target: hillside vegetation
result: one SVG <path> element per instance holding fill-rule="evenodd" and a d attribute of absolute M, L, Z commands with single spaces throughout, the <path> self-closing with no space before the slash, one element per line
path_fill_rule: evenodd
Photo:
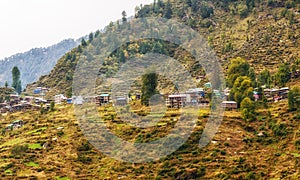
<path fill-rule="evenodd" d="M 247 60 L 255 70 L 256 74 L 267 68 L 273 75 L 278 69 L 279 65 L 285 62 L 291 64 L 295 64 L 298 60 L 300 56 L 298 49 L 299 44 L 300 26 L 299 1 L 279 1 L 277 0 L 263 1 L 196 1 L 183 0 L 165 2 L 159 1 L 153 5 L 147 5 L 141 8 L 137 8 L 136 17 L 147 17 L 151 16 L 158 17 L 173 18 L 190 26 L 195 29 L 206 38 L 210 46 L 214 49 L 223 65 L 225 72 L 229 63 L 232 58 L 241 57 Z M 81 56 L 86 56 L 82 53 L 89 48 L 94 48 L 96 53 L 91 58 L 95 58 L 99 49 L 95 48 L 101 43 L 101 36 L 105 36 L 105 32 L 99 36 L 99 31 L 94 34 L 91 34 L 88 42 L 85 42 L 60 59 L 49 75 L 41 77 L 34 85 L 28 87 L 29 90 L 36 86 L 48 86 L 53 88 L 54 94 L 60 92 L 66 94 L 70 94 L 73 77 L 73 73 L 77 62 Z M 159 48 L 159 52 L 171 56 L 185 64 L 190 60 L 189 55 L 185 53 L 181 50 L 164 42 L 154 40 L 150 41 L 143 40 L 124 47 L 114 55 L 107 59 L 107 66 L 104 72 L 110 74 L 118 67 L 119 62 L 145 53 L 143 48 L 145 44 L 148 48 L 147 52 L 157 52 L 156 49 Z M 194 72 L 195 76 L 206 75 L 200 70 L 201 66 L 194 66 L 190 64 L 190 72 Z M 113 33 L 117 33 L 120 25 L 111 23 L 106 29 Z"/>
<path fill-rule="evenodd" d="M 197 123 L 192 135 L 182 147 L 167 157 L 155 162 L 140 164 L 124 163 L 111 159 L 95 149 L 83 135 L 73 114 L 73 107 L 69 105 L 57 105 L 54 112 L 42 113 L 38 111 L 22 112 L 0 116 L 0 126 L 4 127 L 16 119 L 22 119 L 25 123 L 24 127 L 10 131 L 2 131 L 0 138 L 1 143 L 0 148 L 1 154 L 0 177 L 5 178 L 15 177 L 22 178 L 51 178 L 88 179 L 92 178 L 101 179 L 131 179 L 135 178 L 142 179 L 249 179 L 300 179 L 299 159 L 300 155 L 299 122 L 300 112 L 289 113 L 287 109 L 287 101 L 282 101 L 259 111 L 258 120 L 253 122 L 243 120 L 240 113 L 236 111 L 226 112 L 221 127 L 211 143 L 206 147 L 201 149 L 198 147 L 199 139 L 206 123 L 209 113 L 209 109 L 201 109 Z M 178 114 L 176 111 L 168 111 L 159 126 L 148 129 L 141 129 L 129 126 L 118 118 L 112 108 L 106 106 L 98 109 L 111 131 L 122 138 L 134 142 L 146 142 L 154 138 L 164 136 L 172 126 Z"/>
<path fill-rule="evenodd" d="M 106 156 L 91 145 L 84 135 L 74 114 L 74 106 L 66 104 L 57 105 L 50 111 L 30 111 L 4 114 L 0 116 L 0 124 L 2 131 L 0 138 L 0 177 L 71 179 L 250 179 L 300 179 L 300 124 L 299 77 L 295 75 L 300 63 L 299 44 L 300 27 L 299 1 L 270 0 L 266 1 L 257 0 L 237 1 L 233 0 L 217 1 L 177 0 L 179 1 L 156 1 L 151 5 L 136 8 L 136 17 L 153 17 L 175 18 L 200 32 L 217 54 L 227 77 L 227 86 L 232 88 L 229 98 L 236 100 L 240 109 L 225 112 L 223 121 L 212 142 L 204 148 L 199 148 L 199 140 L 209 118 L 210 110 L 206 108 L 200 108 L 196 125 L 188 141 L 176 151 L 159 161 L 141 164 L 120 162 Z M 49 74 L 41 77 L 37 82 L 28 86 L 26 91 L 31 92 L 36 86 L 45 86 L 51 88 L 46 98 L 53 98 L 54 94 L 63 93 L 68 96 L 72 96 L 72 81 L 77 63 L 81 60 L 85 63 L 98 58 L 101 51 L 99 45 L 111 46 L 119 40 L 114 36 L 123 28 L 131 29 L 125 24 L 127 20 L 123 13 L 122 22 L 110 23 L 103 32 L 90 33 L 88 40 L 82 40 L 81 44 L 64 55 Z M 206 75 L 201 65 L 196 63 L 192 55 L 178 45 L 155 39 L 142 39 L 134 42 L 129 42 L 118 48 L 104 60 L 102 67 L 98 72 L 99 77 L 110 78 L 118 71 L 122 64 L 134 57 L 142 57 L 149 52 L 161 53 L 174 58 L 184 65 L 195 79 Z M 111 104 L 95 108 L 106 125 L 117 136 L 130 142 L 143 143 L 165 136 L 174 126 L 180 116 L 180 110 L 169 108 L 157 125 L 147 129 L 135 127 L 122 121 Z M 261 84 L 268 87 L 289 86 L 293 93 L 288 93 L 289 98 L 269 103 L 265 98 L 252 103 L 254 87 L 261 91 Z M 150 109 L 142 105 L 140 101 L 132 101 L 130 107 L 139 115 L 145 115 Z M 158 90 L 173 89 L 174 85 L 162 77 L 158 77 Z M 4 128 L 16 119 L 22 119 L 26 124 L 20 128 L 11 130 Z M 96 90 L 100 93 L 105 88 L 98 78 Z M 137 80 L 132 88 L 141 88 L 141 83 Z M 90 109 L 83 109 L 86 115 L 90 113 Z M 204 78 L 197 86 L 208 80 Z"/>

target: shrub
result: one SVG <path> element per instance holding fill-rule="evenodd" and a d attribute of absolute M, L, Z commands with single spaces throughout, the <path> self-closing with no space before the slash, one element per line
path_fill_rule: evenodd
<path fill-rule="evenodd" d="M 299 149 L 300 151 L 300 139 L 298 139 L 297 141 L 296 139 L 295 146 L 298 151 Z"/>
<path fill-rule="evenodd" d="M 284 137 L 286 136 L 288 132 L 287 131 L 287 125 L 285 124 L 280 123 L 282 124 L 272 126 L 272 128 L 271 128 L 275 136 L 279 136 Z"/>
<path fill-rule="evenodd" d="M 28 150 L 29 149 L 27 144 L 25 145 L 14 145 L 12 148 L 11 152 L 13 156 L 19 156 L 27 152 Z"/>

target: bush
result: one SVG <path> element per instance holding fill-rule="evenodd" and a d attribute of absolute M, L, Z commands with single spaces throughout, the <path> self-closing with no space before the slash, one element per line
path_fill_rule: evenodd
<path fill-rule="evenodd" d="M 255 175 L 255 173 L 251 172 L 247 173 L 247 174 L 245 178 L 247 180 L 253 180 L 257 179 Z"/>
<path fill-rule="evenodd" d="M 296 139 L 295 146 L 298 151 L 299 149 L 300 151 L 300 139 L 298 139 L 297 141 Z"/>
<path fill-rule="evenodd" d="M 78 161 L 79 161 L 83 163 L 88 164 L 92 162 L 92 158 L 82 155 L 78 155 L 78 159 L 77 157 Z"/>
<path fill-rule="evenodd" d="M 13 156 L 19 156 L 25 154 L 28 150 L 29 149 L 27 144 L 25 145 L 14 145 L 12 148 L 11 152 Z"/>
<path fill-rule="evenodd" d="M 285 137 L 288 133 L 287 130 L 287 125 L 285 124 L 280 123 L 282 124 L 272 126 L 272 128 L 271 128 L 275 136 Z"/>

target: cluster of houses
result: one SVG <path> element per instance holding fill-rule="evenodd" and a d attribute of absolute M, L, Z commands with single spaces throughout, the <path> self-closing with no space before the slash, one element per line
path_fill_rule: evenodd
<path fill-rule="evenodd" d="M 270 89 L 264 89 L 264 94 L 268 101 L 271 102 L 276 102 L 280 100 L 288 98 L 289 88 L 287 87 L 283 87 L 285 88 L 278 89 L 274 88 Z"/>
<path fill-rule="evenodd" d="M 165 99 L 165 103 L 168 108 L 180 108 L 184 107 L 188 105 L 198 105 L 202 107 L 208 107 L 210 102 L 206 97 L 207 92 L 202 88 L 194 88 L 187 91 L 183 93 L 167 94 L 162 95 Z M 109 93 L 105 93 L 97 96 L 91 97 L 73 97 L 68 99 L 61 94 L 54 97 L 55 103 L 59 104 L 64 102 L 65 103 L 81 105 L 84 102 L 93 102 L 100 106 L 110 103 L 119 106 L 123 106 L 127 104 L 132 100 L 139 100 L 142 96 L 139 94 L 131 95 L 130 97 L 126 95 L 122 96 L 118 96 L 112 99 Z M 264 89 L 263 94 L 261 94 L 255 91 L 253 93 L 256 101 L 262 98 L 263 95 L 270 101 L 278 101 L 282 99 L 286 99 L 288 95 L 289 89 L 288 87 L 278 89 Z M 228 101 L 229 93 L 230 95 L 230 91 L 228 88 L 223 91 L 215 90 L 211 92 L 225 100 L 222 102 L 222 106 L 227 109 L 236 109 L 239 107 L 235 101 Z M 210 86 L 209 82 L 204 86 L 207 88 L 211 87 Z"/>
<path fill-rule="evenodd" d="M 52 100 L 45 100 L 44 97 L 46 92 L 48 92 L 48 88 L 37 87 L 33 92 L 34 96 L 28 96 L 22 97 L 16 94 L 10 94 L 9 101 L 0 104 L 0 113 L 12 112 L 31 109 L 38 110 L 42 107 L 42 103 L 44 108 L 49 108 L 50 104 Z M 85 102 L 91 102 L 101 106 L 111 103 L 118 106 L 123 106 L 127 104 L 131 101 L 141 99 L 141 94 L 136 94 L 129 96 L 127 95 L 114 97 L 114 101 L 109 93 L 104 93 L 97 96 L 90 97 L 74 96 L 70 98 L 65 97 L 62 93 L 54 96 L 54 100 L 55 104 L 60 104 L 65 103 L 70 104 L 81 105 Z M 205 96 L 207 93 L 204 88 L 193 88 L 195 89 L 190 89 L 183 93 L 168 94 L 164 94 L 165 103 L 168 108 L 181 108 L 188 105 L 197 105 L 205 107 L 209 106 L 209 101 Z M 277 89 L 264 89 L 263 94 L 269 102 L 275 102 L 288 97 L 289 87 Z M 225 100 L 221 103 L 223 107 L 229 109 L 237 109 L 237 103 L 233 101 L 228 101 L 228 97 L 230 93 L 230 89 L 226 89 L 221 92 L 217 90 L 214 90 L 211 92 Z M 254 98 L 256 101 L 262 98 L 262 92 L 261 94 L 255 91 L 254 92 Z M 210 89 L 211 87 L 210 83 L 205 84 L 206 89 Z"/>
<path fill-rule="evenodd" d="M 43 104 L 45 108 L 49 107 L 51 101 L 49 100 L 45 100 L 44 98 L 31 96 L 26 96 L 22 97 L 16 94 L 10 94 L 10 95 L 6 101 L 2 103 L 0 103 L 0 113 L 14 112 L 18 111 L 34 109 L 32 110 L 38 110 L 42 107 L 41 105 Z"/>

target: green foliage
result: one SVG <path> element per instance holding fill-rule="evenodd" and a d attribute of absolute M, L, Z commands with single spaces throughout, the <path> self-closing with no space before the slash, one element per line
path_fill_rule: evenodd
<path fill-rule="evenodd" d="M 89 35 L 89 42 L 92 42 L 94 37 L 94 34 L 91 32 Z"/>
<path fill-rule="evenodd" d="M 249 70 L 250 66 L 245 60 L 239 57 L 235 59 L 233 59 L 232 58 L 231 63 L 228 68 L 228 73 L 227 84 L 230 88 L 233 87 L 234 84 L 236 79 L 240 76 L 247 76 L 249 74 Z"/>
<path fill-rule="evenodd" d="M 53 111 L 55 110 L 55 102 L 53 101 L 51 101 L 50 106 L 50 111 L 54 112 Z"/>
<path fill-rule="evenodd" d="M 252 83 L 249 77 L 245 76 L 240 76 L 235 80 L 234 85 L 230 92 L 229 99 L 237 102 L 238 107 L 240 107 L 241 103 L 243 99 L 248 97 L 249 99 L 253 99 L 253 90 Z"/>
<path fill-rule="evenodd" d="M 252 121 L 256 119 L 255 110 L 255 103 L 248 97 L 246 97 L 246 99 L 245 97 L 241 103 L 242 115 L 244 119 L 248 121 Z"/>
<path fill-rule="evenodd" d="M 22 89 L 21 82 L 20 78 L 21 74 L 17 66 L 14 66 L 12 70 L 12 86 L 16 91 L 19 95 L 20 94 Z"/>
<path fill-rule="evenodd" d="M 257 178 L 255 174 L 256 173 L 251 172 L 247 173 L 247 174 L 245 178 L 247 180 L 256 180 Z"/>
<path fill-rule="evenodd" d="M 149 100 L 153 95 L 157 94 L 157 89 L 156 91 L 158 77 L 156 73 L 149 73 L 142 76 L 142 94 L 141 101 L 143 105 L 149 105 Z"/>
<path fill-rule="evenodd" d="M 266 69 L 265 69 L 259 74 L 258 79 L 258 83 L 261 85 L 267 85 L 265 86 L 269 88 L 271 84 L 271 77 L 270 72 Z"/>
<path fill-rule="evenodd" d="M 79 151 L 90 151 L 92 149 L 91 145 L 87 142 L 84 143 L 76 149 Z"/>
<path fill-rule="evenodd" d="M 173 13 L 172 8 L 170 1 L 171 0 L 168 0 L 166 4 L 164 16 L 165 18 L 170 19 L 171 18 Z"/>
<path fill-rule="evenodd" d="M 295 146 L 297 150 L 300 150 L 300 139 L 299 139 L 295 141 Z"/>
<path fill-rule="evenodd" d="M 26 166 L 33 167 L 39 167 L 39 164 L 32 162 L 28 162 L 30 163 L 25 163 Z"/>
<path fill-rule="evenodd" d="M 253 67 L 251 67 L 250 69 L 249 67 L 248 76 L 251 80 L 252 82 L 252 86 L 255 87 L 256 87 L 256 83 L 257 85 L 256 80 L 256 75 Z"/>
<path fill-rule="evenodd" d="M 27 144 L 25 145 L 14 145 L 11 150 L 12 155 L 15 156 L 20 156 L 27 152 L 29 148 Z"/>
<path fill-rule="evenodd" d="M 248 5 L 240 4 L 239 4 L 237 8 L 238 8 L 238 13 L 241 18 L 246 18 L 248 16 L 249 10 L 247 6 Z"/>
<path fill-rule="evenodd" d="M 28 145 L 28 148 L 34 150 L 38 149 L 42 149 L 43 147 L 42 148 L 41 144 L 37 143 L 36 144 L 32 144 Z"/>
<path fill-rule="evenodd" d="M 290 71 L 290 67 L 288 63 L 285 63 L 280 65 L 278 71 L 275 76 L 276 85 L 283 86 L 285 86 L 286 83 L 289 82 L 289 81 L 291 77 Z"/>
<path fill-rule="evenodd" d="M 126 11 L 123 11 L 122 14 L 122 21 L 123 23 L 127 22 L 127 15 Z"/>
<path fill-rule="evenodd" d="M 207 18 L 212 17 L 210 16 L 214 14 L 214 10 L 213 7 L 209 6 L 205 4 L 202 4 L 200 9 L 201 13 L 201 17 L 203 18 Z"/>
<path fill-rule="evenodd" d="M 81 44 L 83 47 L 88 45 L 87 44 L 87 43 L 83 37 L 81 40 Z"/>
<path fill-rule="evenodd" d="M 300 108 L 300 89 L 299 87 L 295 87 L 289 91 L 288 96 L 288 106 L 290 111 L 294 111 Z"/>
<path fill-rule="evenodd" d="M 276 124 L 271 127 L 272 130 L 275 136 L 281 137 L 285 137 L 288 133 L 287 129 L 287 125 L 282 123 L 278 124 Z"/>

